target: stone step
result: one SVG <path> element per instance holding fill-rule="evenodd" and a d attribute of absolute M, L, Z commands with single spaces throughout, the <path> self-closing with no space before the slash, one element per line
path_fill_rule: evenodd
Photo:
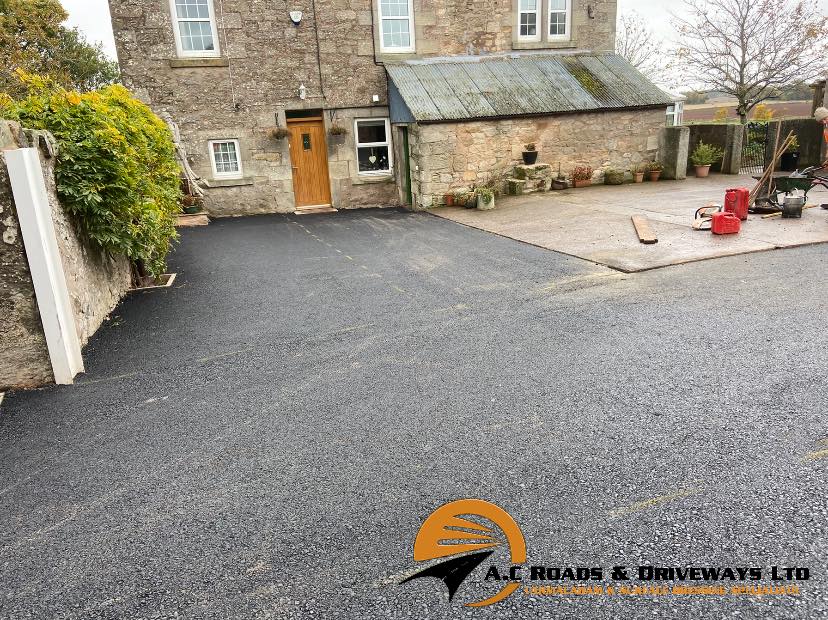
<path fill-rule="evenodd" d="M 541 179 L 551 180 L 552 176 L 552 168 L 550 164 L 540 163 L 529 165 L 519 165 L 514 167 L 514 177 L 518 179 L 532 180 Z"/>
<path fill-rule="evenodd" d="M 294 214 L 299 215 L 303 215 L 319 213 L 334 213 L 338 212 L 338 210 L 327 205 L 320 206 L 306 207 L 297 208 L 294 212 Z"/>

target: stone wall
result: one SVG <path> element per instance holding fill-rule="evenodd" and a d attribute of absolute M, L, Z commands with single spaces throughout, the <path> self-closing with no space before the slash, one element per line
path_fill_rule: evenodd
<path fill-rule="evenodd" d="M 0 389 L 38 386 L 52 382 L 53 375 L 22 238 L 3 154 L 0 150 L 0 386 Z M 91 248 L 81 239 L 74 224 L 58 202 L 54 177 L 54 160 L 41 151 L 41 160 L 58 243 L 79 339 L 82 346 L 93 335 L 130 287 L 131 277 L 129 261 L 124 257 L 112 257 Z M 37 134 L 28 133 L 34 144 L 40 141 Z M 29 146 L 27 141 L 17 146 Z"/>
<path fill-rule="evenodd" d="M 599 176 L 601 168 L 609 165 L 626 169 L 633 165 L 654 159 L 657 152 L 659 135 L 665 123 L 663 107 L 649 110 L 589 113 L 518 119 L 413 125 L 410 130 L 412 178 L 415 208 L 428 208 L 437 204 L 449 190 L 483 183 L 509 174 L 514 166 L 520 162 L 524 145 L 534 141 L 539 151 L 538 161 L 551 164 L 556 175 L 560 163 L 563 174 L 569 176 L 576 165 L 591 165 Z"/>
<path fill-rule="evenodd" d="M 208 181 L 212 176 L 207 141 L 214 139 L 239 139 L 244 179 L 215 181 L 206 198 L 207 211 L 216 216 L 292 211 L 295 207 L 290 159 L 286 140 L 277 141 L 267 136 L 267 130 L 277 125 L 284 126 L 285 110 L 325 110 L 325 124 L 330 125 L 332 115 L 351 130 L 343 145 L 329 144 L 332 202 L 338 208 L 400 204 L 393 178 L 369 180 L 357 174 L 351 119 L 359 117 L 388 116 L 386 74 L 381 62 L 421 56 L 484 53 L 532 46 L 513 42 L 514 11 L 518 0 L 414 0 L 416 55 L 378 55 L 374 29 L 376 0 L 315 0 L 274 0 L 221 0 L 218 23 L 219 59 L 178 59 L 168 0 L 109 0 L 123 82 L 158 113 L 168 112 L 178 124 L 194 171 Z M 610 50 L 614 45 L 616 0 L 575 0 L 573 7 L 573 41 L 545 47 L 578 47 L 583 49 Z M 288 12 L 303 11 L 301 24 L 294 26 Z M 299 87 L 306 86 L 307 99 L 299 99 Z M 592 5 L 594 18 L 589 18 L 586 5 Z"/>
<path fill-rule="evenodd" d="M 822 150 L 824 145 L 823 130 L 823 125 L 812 118 L 804 118 L 800 119 L 788 119 L 781 121 L 771 122 L 768 135 L 772 136 L 771 140 L 775 140 L 776 128 L 779 122 L 782 124 L 780 141 L 784 139 L 791 130 L 795 133 L 800 145 L 799 150 L 800 156 L 797 166 L 800 169 L 821 164 L 824 160 Z M 768 150 L 767 162 L 772 158 L 773 144 Z"/>

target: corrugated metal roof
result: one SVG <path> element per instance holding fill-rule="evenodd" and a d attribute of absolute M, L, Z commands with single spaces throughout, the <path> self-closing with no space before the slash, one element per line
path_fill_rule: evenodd
<path fill-rule="evenodd" d="M 412 118 L 419 122 L 455 121 L 476 119 L 664 106 L 672 105 L 672 99 L 620 56 L 610 53 L 529 53 L 487 56 L 440 58 L 408 61 L 385 65 L 395 93 L 391 107 L 391 122 L 409 122 Z"/>

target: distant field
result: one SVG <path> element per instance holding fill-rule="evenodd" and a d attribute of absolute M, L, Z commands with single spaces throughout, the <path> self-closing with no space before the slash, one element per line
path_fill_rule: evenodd
<path fill-rule="evenodd" d="M 685 106 L 685 112 L 684 117 L 685 121 L 693 122 L 704 121 L 713 121 L 718 110 L 722 108 L 728 110 L 728 119 L 738 119 L 736 112 L 736 107 L 735 102 L 731 104 L 721 103 L 711 104 L 691 105 Z M 812 102 L 808 101 L 790 101 L 786 102 L 776 102 L 766 103 L 765 105 L 774 111 L 774 118 L 807 117 L 811 115 Z"/>

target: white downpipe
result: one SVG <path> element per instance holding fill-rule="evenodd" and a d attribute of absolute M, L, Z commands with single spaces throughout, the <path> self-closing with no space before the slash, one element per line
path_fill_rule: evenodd
<path fill-rule="evenodd" d="M 4 152 L 21 231 L 55 380 L 59 384 L 71 384 L 76 374 L 84 371 L 83 360 L 57 240 L 38 151 L 33 148 L 22 148 Z"/>

